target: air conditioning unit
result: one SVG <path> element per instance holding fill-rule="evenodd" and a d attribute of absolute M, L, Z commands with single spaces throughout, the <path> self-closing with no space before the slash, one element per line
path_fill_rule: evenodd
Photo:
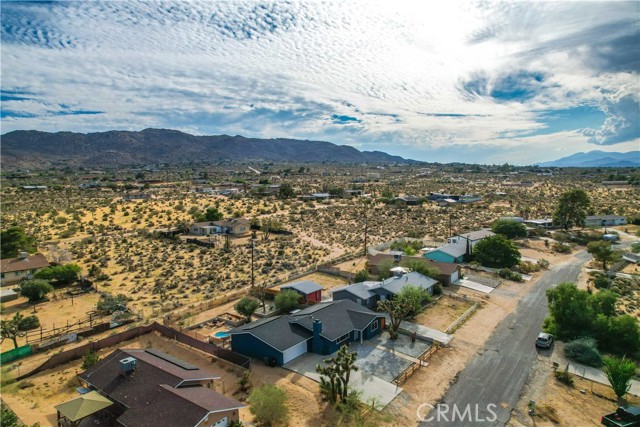
<path fill-rule="evenodd" d="M 120 370 L 122 374 L 127 374 L 132 371 L 136 368 L 137 360 L 133 357 L 128 357 L 123 359 L 119 360 Z"/>

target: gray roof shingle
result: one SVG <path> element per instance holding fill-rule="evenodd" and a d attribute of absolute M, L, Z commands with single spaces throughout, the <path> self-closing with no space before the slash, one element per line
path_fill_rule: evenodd
<path fill-rule="evenodd" d="M 324 289 L 324 287 L 312 281 L 300 281 L 281 286 L 280 289 L 286 289 L 290 288 L 300 292 L 301 293 L 308 295 L 320 290 Z"/>

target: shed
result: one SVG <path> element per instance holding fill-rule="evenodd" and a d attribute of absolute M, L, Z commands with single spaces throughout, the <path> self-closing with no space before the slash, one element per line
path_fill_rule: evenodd
<path fill-rule="evenodd" d="M 14 290 L 8 289 L 4 290 L 0 290 L 0 302 L 3 303 L 8 302 L 14 300 L 18 298 L 18 295 Z"/>
<path fill-rule="evenodd" d="M 300 281 L 281 286 L 280 289 L 282 290 L 287 289 L 291 289 L 297 292 L 304 298 L 306 302 L 310 301 L 317 302 L 321 301 L 321 293 L 324 287 L 312 281 Z"/>

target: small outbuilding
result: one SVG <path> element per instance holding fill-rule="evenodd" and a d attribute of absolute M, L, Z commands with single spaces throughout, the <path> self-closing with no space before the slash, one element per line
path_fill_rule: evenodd
<path fill-rule="evenodd" d="M 320 302 L 322 297 L 322 291 L 324 287 L 312 281 L 300 281 L 281 286 L 280 290 L 291 289 L 298 293 L 304 298 L 304 302 Z"/>

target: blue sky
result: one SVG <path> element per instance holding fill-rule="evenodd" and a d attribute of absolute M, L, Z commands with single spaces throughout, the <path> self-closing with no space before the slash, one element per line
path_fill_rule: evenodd
<path fill-rule="evenodd" d="M 426 161 L 531 164 L 590 150 L 627 151 L 640 149 L 640 2 L 546 2 L 450 1 L 419 2 L 402 0 L 331 2 L 309 0 L 285 2 L 229 1 L 205 2 L 116 1 L 54 2 L 1 2 L 2 133 L 22 129 L 92 132 L 115 129 L 138 130 L 150 127 L 171 128 L 195 134 L 227 134 L 269 138 L 282 137 L 324 140 Z"/>

